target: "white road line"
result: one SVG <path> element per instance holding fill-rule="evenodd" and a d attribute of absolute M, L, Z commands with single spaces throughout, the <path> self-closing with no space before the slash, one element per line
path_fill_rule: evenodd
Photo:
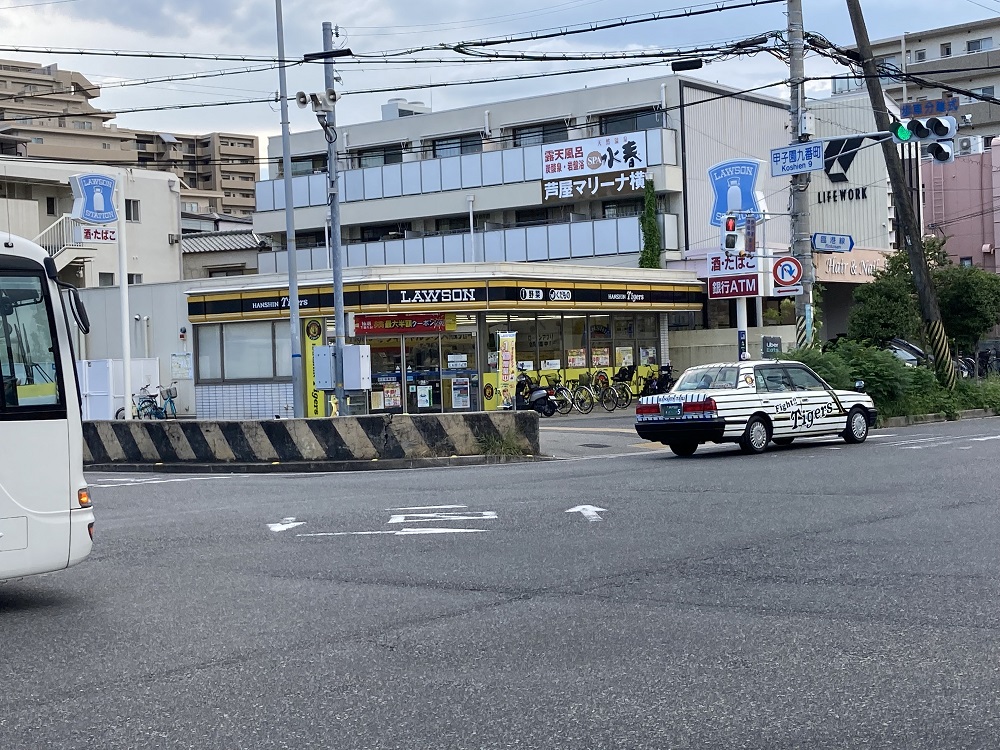
<path fill-rule="evenodd" d="M 996 435 L 994 436 L 989 436 L 969 438 L 973 441 L 982 442 L 1000 439 L 1000 435 Z"/>
<path fill-rule="evenodd" d="M 396 535 L 394 536 L 417 535 L 444 534 L 475 533 L 484 533 L 485 530 L 477 529 L 435 528 L 414 528 L 412 529 L 404 529 L 396 531 L 366 531 L 344 532 L 325 532 L 301 534 L 297 534 L 298 537 L 353 536 Z"/>
<path fill-rule="evenodd" d="M 953 441 L 949 441 L 921 444 L 923 445 L 910 445 L 898 446 L 902 450 L 920 450 L 928 448 L 934 448 L 953 444 Z"/>
<path fill-rule="evenodd" d="M 437 510 L 460 509 L 464 509 L 469 506 L 463 505 L 436 505 L 434 506 L 414 506 L 391 508 L 385 509 L 388 511 L 398 511 Z"/>
<path fill-rule="evenodd" d="M 236 475 L 221 475 L 219 476 L 208 476 L 196 477 L 174 478 L 152 479 L 121 480 L 113 484 L 92 483 L 88 486 L 102 488 L 113 488 L 165 483 L 189 482 L 205 480 L 217 480 L 233 478 Z M 101 480 L 102 482 L 109 480 Z"/>
<path fill-rule="evenodd" d="M 451 513 L 432 513 L 400 514 L 392 515 L 387 523 L 391 524 L 396 523 L 425 522 L 428 521 L 460 521 L 493 520 L 497 519 L 497 513 L 493 511 L 485 511 L 483 512 Z"/>

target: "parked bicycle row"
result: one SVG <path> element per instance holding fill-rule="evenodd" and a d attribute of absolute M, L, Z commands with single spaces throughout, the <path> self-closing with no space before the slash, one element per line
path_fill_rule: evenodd
<path fill-rule="evenodd" d="M 557 413 L 565 415 L 575 411 L 585 414 L 590 413 L 598 403 L 606 411 L 628 408 L 634 399 L 641 396 L 667 392 L 675 381 L 671 366 L 667 364 L 661 367 L 648 365 L 642 373 L 635 365 L 622 367 L 610 377 L 605 369 L 583 374 L 578 378 L 563 383 L 558 372 L 539 372 L 536 378 L 522 368 L 518 368 L 519 373 L 516 382 L 515 394 L 506 398 L 501 408 L 523 410 L 532 409 L 547 417 Z"/>

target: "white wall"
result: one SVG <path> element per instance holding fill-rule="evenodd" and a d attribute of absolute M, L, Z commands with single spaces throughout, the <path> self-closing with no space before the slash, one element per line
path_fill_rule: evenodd
<path fill-rule="evenodd" d="M 148 329 L 149 355 L 160 359 L 160 382 L 151 385 L 167 385 L 170 381 L 170 353 L 193 352 L 193 329 L 187 319 L 186 298 L 180 283 L 164 284 L 136 285 L 129 288 L 130 321 L 129 326 L 132 356 L 137 358 L 145 356 Z M 78 359 L 118 359 L 122 357 L 119 289 L 115 288 L 81 289 L 81 295 L 91 320 L 91 333 L 85 337 L 77 348 Z M 194 380 L 179 380 L 176 402 L 179 416 L 193 416 L 195 412 Z M 180 327 L 186 327 L 186 340 L 180 338 Z M 132 383 L 134 392 L 145 383 Z M 138 322 L 133 319 L 136 314 L 141 318 Z"/>

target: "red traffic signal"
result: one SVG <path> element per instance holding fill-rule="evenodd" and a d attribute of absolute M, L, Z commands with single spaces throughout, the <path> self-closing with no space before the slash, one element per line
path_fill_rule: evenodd
<path fill-rule="evenodd" d="M 736 232 L 736 217 L 731 215 L 725 217 L 725 232 Z"/>

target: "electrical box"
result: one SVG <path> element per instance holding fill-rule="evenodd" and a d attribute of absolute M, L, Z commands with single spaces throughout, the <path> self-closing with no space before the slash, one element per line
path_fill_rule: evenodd
<path fill-rule="evenodd" d="M 371 390 L 371 362 L 369 345 L 346 345 L 344 349 L 344 389 L 350 391 Z M 335 390 L 335 379 L 334 372 L 335 346 L 318 346 L 313 348 L 313 358 L 315 385 L 316 390 L 331 391 Z"/>
<path fill-rule="evenodd" d="M 799 136 L 812 136 L 816 134 L 816 124 L 815 117 L 812 113 L 806 112 L 802 112 L 800 116 Z"/>

